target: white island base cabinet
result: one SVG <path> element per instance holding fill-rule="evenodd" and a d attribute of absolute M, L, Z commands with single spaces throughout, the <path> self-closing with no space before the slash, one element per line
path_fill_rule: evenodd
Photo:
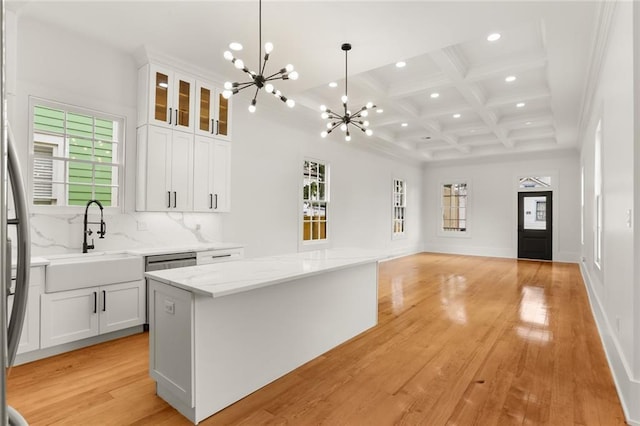
<path fill-rule="evenodd" d="M 166 284 L 149 278 L 150 346 L 150 374 L 156 382 L 157 394 L 196 424 L 258 389 L 377 324 L 377 263 L 373 262 L 321 273 L 218 297 L 210 297 Z"/>

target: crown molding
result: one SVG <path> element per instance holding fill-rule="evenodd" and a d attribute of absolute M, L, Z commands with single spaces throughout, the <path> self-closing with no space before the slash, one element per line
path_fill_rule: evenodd
<path fill-rule="evenodd" d="M 598 2 L 598 9 L 595 24 L 596 29 L 590 57 L 590 61 L 585 89 L 583 96 L 578 130 L 578 146 L 581 147 L 583 143 L 583 139 L 593 110 L 593 104 L 607 47 L 613 17 L 617 3 L 617 1 L 608 1 Z"/>

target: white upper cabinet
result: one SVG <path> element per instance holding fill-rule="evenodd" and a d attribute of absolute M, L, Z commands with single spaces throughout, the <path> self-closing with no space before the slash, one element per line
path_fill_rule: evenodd
<path fill-rule="evenodd" d="M 136 207 L 138 211 L 192 211 L 193 176 L 192 172 L 194 135 L 154 126 L 143 126 L 138 129 L 137 141 L 138 145 L 138 159 L 136 201 Z"/>
<path fill-rule="evenodd" d="M 196 107 L 197 115 L 195 129 L 196 135 L 208 136 L 224 140 L 231 140 L 231 99 L 225 99 L 222 95 L 222 90 L 211 83 L 200 81 L 196 81 Z"/>
<path fill-rule="evenodd" d="M 154 65 L 147 64 L 139 69 L 138 79 L 139 83 L 138 92 L 138 126 L 145 124 L 151 124 L 193 133 L 195 120 L 195 79 L 186 75 Z"/>
<path fill-rule="evenodd" d="M 194 182 L 193 199 L 194 211 L 225 212 L 230 211 L 230 177 L 231 143 L 213 139 L 208 137 L 196 136 L 194 154 Z"/>

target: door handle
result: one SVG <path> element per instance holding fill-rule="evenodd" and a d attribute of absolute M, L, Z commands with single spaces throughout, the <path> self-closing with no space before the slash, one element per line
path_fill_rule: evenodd
<path fill-rule="evenodd" d="M 97 292 L 95 291 L 93 292 L 94 298 L 94 305 L 93 312 L 94 314 L 97 313 Z"/>
<path fill-rule="evenodd" d="M 216 120 L 216 129 L 215 134 L 218 135 L 219 133 L 219 120 Z"/>
<path fill-rule="evenodd" d="M 169 117 L 168 124 L 172 125 L 172 109 L 170 106 L 169 111 Z"/>
<path fill-rule="evenodd" d="M 102 291 L 103 295 L 103 307 L 102 311 L 105 312 L 106 310 L 106 291 L 104 290 Z"/>
<path fill-rule="evenodd" d="M 218 194 L 215 194 L 215 205 L 214 209 L 217 210 L 218 208 Z"/>
<path fill-rule="evenodd" d="M 213 207 L 213 194 L 210 193 L 209 196 L 210 194 L 210 207 L 208 208 L 212 209 Z"/>
<path fill-rule="evenodd" d="M 214 123 L 214 119 L 211 119 L 211 134 L 214 134 L 215 125 Z"/>
<path fill-rule="evenodd" d="M 173 207 L 176 208 L 177 200 L 177 193 L 178 192 L 174 191 L 174 203 Z"/>
<path fill-rule="evenodd" d="M 167 207 L 170 208 L 171 206 L 171 192 L 169 191 L 167 191 L 168 195 L 168 203 Z"/>
<path fill-rule="evenodd" d="M 175 112 L 176 117 L 175 122 L 176 127 L 179 123 L 178 120 L 178 108 L 177 109 L 176 107 Z"/>

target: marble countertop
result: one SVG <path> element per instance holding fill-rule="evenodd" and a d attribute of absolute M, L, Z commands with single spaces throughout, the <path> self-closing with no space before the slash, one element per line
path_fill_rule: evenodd
<path fill-rule="evenodd" d="M 249 259 L 244 259 L 231 262 L 195 266 L 151 272 L 144 274 L 149 278 L 208 297 L 220 297 L 255 289 L 331 271 L 378 261 L 387 258 L 389 254 L 381 251 L 362 249 L 329 249 Z"/>
<path fill-rule="evenodd" d="M 34 257 L 30 257 L 30 266 L 32 267 L 45 266 L 50 264 L 50 261 L 46 258 L 38 256 Z M 16 268 L 17 259 L 16 258 L 12 258 L 12 268 Z"/>
<path fill-rule="evenodd" d="M 206 251 L 207 250 L 217 250 L 237 248 L 243 248 L 243 245 L 235 243 L 225 243 L 213 242 L 211 243 L 195 243 L 187 245 L 140 248 L 125 250 L 128 254 L 144 256 L 157 255 L 174 253 Z"/>

